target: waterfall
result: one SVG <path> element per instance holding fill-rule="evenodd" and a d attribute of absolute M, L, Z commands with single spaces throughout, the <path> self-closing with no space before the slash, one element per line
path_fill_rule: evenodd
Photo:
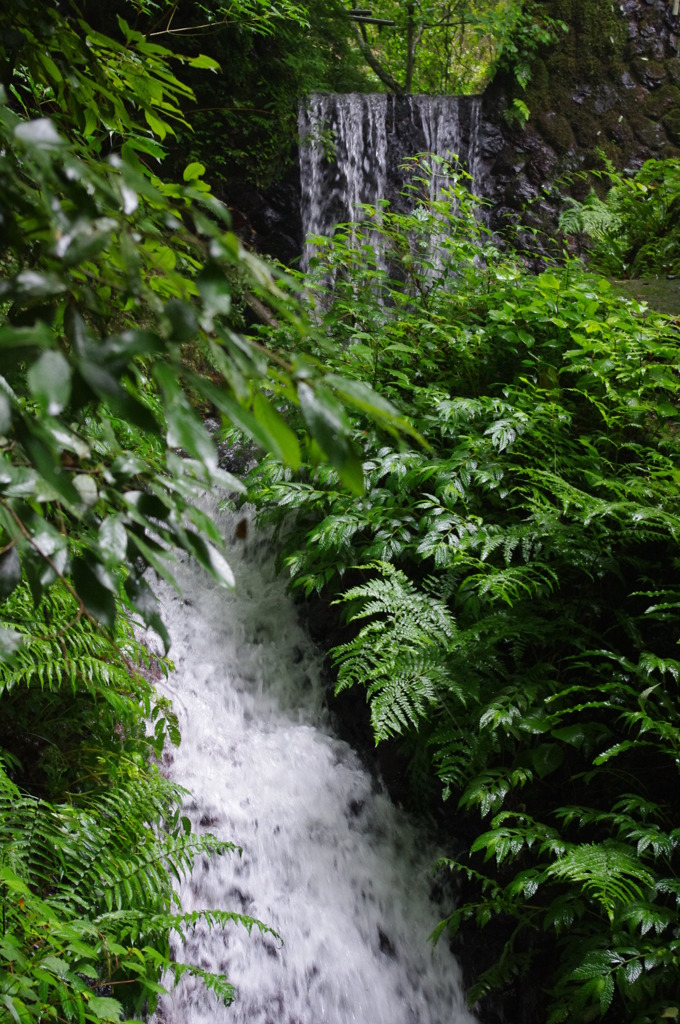
<path fill-rule="evenodd" d="M 171 654 L 177 669 L 168 682 L 182 730 L 182 742 L 166 770 L 193 795 L 185 810 L 196 830 L 205 829 L 243 845 L 243 854 L 201 864 L 180 890 L 184 910 L 208 907 L 235 910 L 259 919 L 275 929 L 283 941 L 235 926 L 226 932 L 198 930 L 178 958 L 208 969 L 224 971 L 238 991 L 237 1001 L 226 1009 L 197 982 L 185 977 L 171 996 L 163 997 L 155 1020 L 176 1024 L 475 1024 L 464 1006 L 459 969 L 444 940 L 433 949 L 426 940 L 439 915 L 429 896 L 428 872 L 437 855 L 407 816 L 395 807 L 349 745 L 333 734 L 328 718 L 320 656 L 299 623 L 294 606 L 275 570 L 270 541 L 249 527 L 247 540 L 236 539 L 237 516 L 227 515 L 220 520 L 233 547 L 234 593 L 218 588 L 193 564 L 181 561 L 176 570 L 183 595 L 160 583 L 157 588 L 172 641 Z"/>
<path fill-rule="evenodd" d="M 387 198 L 394 208 L 405 211 L 408 204 L 402 193 L 409 176 L 403 169 L 404 160 L 421 153 L 429 153 L 448 160 L 458 159 L 472 176 L 472 190 L 479 171 L 479 134 L 481 97 L 449 96 L 398 96 L 383 94 L 312 94 L 299 110 L 300 163 L 303 236 L 331 234 L 335 224 L 361 219 L 360 204 L 374 205 Z M 441 176 L 432 188 L 430 199 L 437 198 L 449 181 Z M 302 265 L 307 265 L 314 248 L 307 244 Z"/>

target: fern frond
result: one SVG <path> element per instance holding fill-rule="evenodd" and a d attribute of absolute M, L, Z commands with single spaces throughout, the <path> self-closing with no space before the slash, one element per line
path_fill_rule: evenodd
<path fill-rule="evenodd" d="M 627 904 L 643 899 L 645 891 L 654 886 L 654 877 L 638 858 L 631 854 L 629 848 L 610 841 L 594 844 L 583 843 L 570 848 L 547 869 L 545 877 L 578 884 L 602 906 L 611 920 L 621 904 Z"/>
<path fill-rule="evenodd" d="M 601 200 L 594 191 L 591 191 L 584 201 L 580 202 L 570 197 L 565 197 L 567 207 L 559 217 L 559 229 L 567 234 L 578 233 L 584 233 L 598 240 L 621 231 L 623 227 L 622 221 L 610 204 Z"/>
<path fill-rule="evenodd" d="M 364 570 L 376 570 L 382 574 L 346 591 L 340 601 L 352 603 L 348 618 L 351 623 L 369 619 L 354 639 L 333 649 L 332 654 L 338 670 L 336 693 L 357 684 L 365 685 L 371 708 L 371 719 L 376 741 L 417 726 L 445 692 L 456 690 L 449 686 L 447 660 L 457 634 L 455 623 L 445 604 L 426 592 L 419 591 L 403 573 L 388 563 L 376 562 L 363 566 Z M 457 693 L 464 700 L 463 690 Z"/>
<path fill-rule="evenodd" d="M 388 562 L 378 561 L 359 567 L 364 571 L 375 570 L 382 574 L 346 591 L 337 603 L 360 601 L 364 602 L 358 610 L 351 610 L 347 620 L 352 622 L 382 614 L 405 629 L 413 628 L 413 638 L 423 645 L 443 636 L 449 638 L 455 634 L 455 624 L 445 604 L 430 595 L 418 591 L 404 573 Z"/>
<path fill-rule="evenodd" d="M 173 975 L 176 986 L 184 975 L 200 979 L 207 990 L 213 992 L 224 1005 L 229 1006 L 234 1000 L 236 996 L 236 989 L 224 976 L 216 974 L 194 964 L 190 964 L 170 961 L 166 967 Z"/>
<path fill-rule="evenodd" d="M 254 929 L 261 934 L 271 936 L 282 944 L 281 936 L 275 930 L 258 919 L 233 911 L 206 908 L 182 913 L 160 913 L 152 914 L 136 909 L 123 909 L 104 912 L 94 919 L 93 927 L 102 927 L 108 929 L 112 924 L 120 932 L 121 936 L 129 937 L 131 941 L 137 942 L 140 936 L 151 931 L 160 931 L 166 933 L 174 931 L 184 942 L 191 931 L 203 926 L 209 930 L 217 928 L 224 929 L 234 925 L 242 927 L 250 934 Z"/>
<path fill-rule="evenodd" d="M 397 734 L 404 732 L 413 727 L 417 728 L 421 720 L 425 718 L 429 707 L 436 705 L 438 698 L 437 678 L 430 665 L 423 659 L 418 665 L 417 661 L 410 672 L 405 671 L 403 663 L 400 667 L 402 674 L 397 674 L 393 671 L 386 671 L 379 679 L 373 678 L 368 689 L 368 698 L 371 703 L 371 721 L 376 743 Z"/>
<path fill-rule="evenodd" d="M 489 565 L 484 567 L 485 571 L 474 573 L 465 578 L 465 590 L 474 590 L 479 597 L 488 597 L 501 600 L 511 607 L 518 602 L 541 598 L 558 588 L 559 580 L 557 573 L 548 565 L 535 562 L 531 565 L 509 566 L 499 569 Z M 478 565 L 484 564 L 478 561 Z"/>

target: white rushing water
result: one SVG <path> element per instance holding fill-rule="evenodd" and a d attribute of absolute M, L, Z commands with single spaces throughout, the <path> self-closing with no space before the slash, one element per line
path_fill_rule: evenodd
<path fill-rule="evenodd" d="M 275 570 L 269 542 L 250 528 L 246 541 L 235 538 L 236 516 L 221 517 L 231 544 L 236 593 L 219 589 L 197 566 L 183 561 L 177 568 L 183 596 L 164 586 L 158 587 L 176 669 L 167 684 L 180 720 L 182 741 L 169 770 L 173 778 L 191 791 L 194 800 L 184 809 L 197 830 L 207 830 L 241 844 L 244 853 L 201 864 L 180 892 L 184 910 L 208 907 L 240 911 L 265 922 L 279 933 L 284 942 L 235 926 L 227 931 L 198 932 L 178 958 L 227 974 L 239 994 L 232 1007 L 224 1007 L 198 983 L 186 978 L 158 1009 L 157 1020 L 173 1024 L 462 1024 L 473 1024 L 474 1018 L 465 1010 L 458 967 L 443 940 L 434 950 L 426 940 L 439 914 L 429 897 L 429 870 L 437 854 L 365 769 L 354 751 L 330 730 L 324 708 L 324 690 L 319 653 L 301 627 L 293 604 Z"/>
<path fill-rule="evenodd" d="M 329 234 L 337 223 L 362 220 L 362 204 L 375 205 L 387 195 L 387 96 L 383 94 L 353 94 L 313 94 L 299 108 L 298 125 L 300 139 L 301 211 L 304 237 Z M 315 247 L 306 240 L 303 265 L 307 267 Z"/>

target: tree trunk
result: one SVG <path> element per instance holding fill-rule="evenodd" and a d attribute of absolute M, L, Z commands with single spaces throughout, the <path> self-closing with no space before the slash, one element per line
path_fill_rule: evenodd
<path fill-rule="evenodd" d="M 410 0 L 407 4 L 406 41 L 406 56 L 404 90 L 405 93 L 411 93 L 415 63 L 416 37 L 415 8 L 415 4 L 414 0 Z"/>

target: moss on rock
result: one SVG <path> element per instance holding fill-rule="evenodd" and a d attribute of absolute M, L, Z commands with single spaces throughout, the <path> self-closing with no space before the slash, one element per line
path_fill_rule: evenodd
<path fill-rule="evenodd" d="M 670 143 L 676 147 L 680 147 L 680 108 L 668 112 L 662 119 L 662 122 Z"/>
<path fill-rule="evenodd" d="M 680 34 L 671 15 L 670 0 L 540 0 L 541 14 L 566 22 L 570 31 L 542 50 L 531 66 L 531 79 L 524 94 L 510 75 L 493 83 L 486 108 L 491 120 L 499 118 L 517 96 L 527 104 L 532 114 L 525 129 L 503 127 L 506 144 L 502 160 L 489 167 L 490 180 L 499 183 L 494 199 L 500 209 L 514 207 L 533 190 L 526 185 L 540 188 L 560 179 L 560 191 L 576 196 L 581 172 L 602 168 L 602 157 L 609 159 L 618 170 L 639 168 L 647 159 L 674 156 L 680 154 Z M 548 218 L 545 230 L 552 230 Z"/>
<path fill-rule="evenodd" d="M 674 110 L 680 109 L 680 88 L 674 84 L 667 83 L 657 90 L 647 95 L 643 109 L 646 116 L 653 118 L 660 119 L 666 114 Z"/>
<path fill-rule="evenodd" d="M 573 148 L 575 140 L 574 133 L 570 124 L 566 117 L 554 111 L 550 111 L 540 115 L 537 121 L 538 130 L 545 141 L 558 153 L 565 153 Z"/>
<path fill-rule="evenodd" d="M 654 89 L 659 87 L 667 78 L 667 72 L 666 68 L 662 62 L 647 58 L 643 56 L 632 58 L 630 66 L 637 80 L 648 89 Z"/>

